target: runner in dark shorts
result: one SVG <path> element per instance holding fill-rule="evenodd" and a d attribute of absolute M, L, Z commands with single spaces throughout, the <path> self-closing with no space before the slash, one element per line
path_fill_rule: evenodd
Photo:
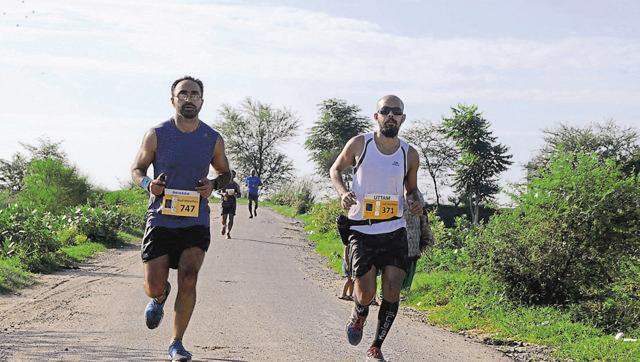
<path fill-rule="evenodd" d="M 350 139 L 330 169 L 331 180 L 341 199 L 341 207 L 349 210 L 347 216 L 349 254 L 354 281 L 354 307 L 346 327 L 347 340 L 352 345 L 357 345 L 361 342 L 364 326 L 369 313 L 369 307 L 375 299 L 377 272 L 382 271 L 382 284 L 383 296 L 378 313 L 378 321 L 374 339 L 366 353 L 367 361 L 385 361 L 381 349 L 399 309 L 400 290 L 408 268 L 408 255 L 406 223 L 402 216 L 408 212 L 419 214 L 422 208 L 417 199 L 417 171 L 419 167 L 419 156 L 416 150 L 398 137 L 399 130 L 406 117 L 402 100 L 393 94 L 379 98 L 374 116 L 379 128 L 374 132 L 359 135 Z M 342 172 L 352 167 L 353 175 L 350 191 L 345 184 Z M 408 208 L 403 207 L 406 199 Z"/>
<path fill-rule="evenodd" d="M 172 289 L 168 279 L 171 269 L 178 269 L 178 292 L 175 299 L 172 338 L 168 348 L 169 358 L 173 361 L 189 361 L 192 356 L 183 345 L 183 338 L 196 303 L 196 290 L 197 278 L 210 242 L 210 211 L 208 200 L 214 190 L 222 189 L 230 180 L 230 172 L 227 158 L 224 151 L 224 141 L 218 132 L 199 119 L 198 115 L 203 105 L 203 83 L 196 78 L 185 76 L 175 81 L 171 86 L 171 100 L 175 113 L 171 118 L 149 129 L 144 136 L 131 168 L 132 181 L 150 194 L 146 217 L 146 228 L 141 248 L 144 276 L 144 291 L 150 299 L 143 315 L 148 329 L 156 329 L 164 317 L 164 306 Z M 211 166 L 219 176 L 214 181 L 207 178 Z M 153 178 L 146 175 L 150 165 L 153 165 Z"/>
<path fill-rule="evenodd" d="M 234 181 L 236 174 L 235 169 L 232 173 L 232 178 L 228 185 L 226 186 L 221 194 L 222 198 L 221 209 L 222 225 L 221 234 L 226 236 L 227 240 L 231 238 L 230 233 L 233 227 L 234 222 L 234 218 L 236 214 L 237 197 L 240 197 L 240 186 Z"/>

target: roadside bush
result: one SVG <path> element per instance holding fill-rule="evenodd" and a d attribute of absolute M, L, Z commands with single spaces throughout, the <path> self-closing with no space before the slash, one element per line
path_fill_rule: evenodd
<path fill-rule="evenodd" d="M 7 208 L 0 210 L 0 257 L 18 257 L 29 271 L 44 271 L 51 270 L 54 266 L 60 244 L 56 238 L 53 230 L 59 227 L 59 220 L 49 213 L 36 209 L 30 210 L 14 204 Z"/>
<path fill-rule="evenodd" d="M 308 212 L 313 204 L 315 198 L 312 191 L 312 181 L 307 179 L 295 183 L 285 184 L 280 187 L 277 191 L 270 195 L 270 201 L 278 205 L 294 207 L 296 210 L 297 214 L 303 214 Z"/>
<path fill-rule="evenodd" d="M 501 281 L 505 282 L 512 297 L 526 302 L 563 304 L 596 299 L 608 293 L 616 293 L 608 287 L 621 279 L 623 262 L 629 257 L 638 258 L 640 247 L 640 193 L 638 185 L 631 177 L 625 178 L 614 160 L 601 160 L 594 154 L 583 154 L 573 155 L 558 153 L 551 160 L 548 168 L 540 172 L 540 176 L 532 179 L 520 194 L 514 196 L 517 207 L 493 217 L 483 233 L 477 246 L 485 247 L 486 266 Z"/>
<path fill-rule="evenodd" d="M 626 331 L 636 328 L 640 328 L 640 263 L 637 261 L 629 261 L 624 263 L 621 269 L 621 278 L 615 282 L 608 288 L 604 290 L 599 289 L 594 291 L 595 296 L 591 299 L 571 307 L 577 319 L 589 321 L 598 326 L 611 333 L 619 331 Z"/>
<path fill-rule="evenodd" d="M 434 245 L 418 260 L 417 269 L 424 272 L 439 271 L 456 271 L 464 269 L 470 265 L 469 252 L 469 244 L 474 242 L 477 233 L 475 228 L 465 216 L 460 216 L 455 218 L 454 226 L 450 228 L 445 227 L 445 223 L 440 219 L 435 210 L 428 213 L 428 218 L 435 241 Z"/>
<path fill-rule="evenodd" d="M 115 245 L 118 239 L 118 232 L 124 223 L 125 216 L 115 208 L 110 209 L 98 208 L 87 206 L 76 207 L 71 216 L 72 222 L 77 226 L 77 230 L 88 237 L 91 241 Z"/>
<path fill-rule="evenodd" d="M 91 187 L 86 178 L 86 177 L 79 175 L 77 169 L 65 165 L 62 161 L 51 159 L 40 159 L 31 161 L 24 177 L 22 189 L 17 196 L 17 202 L 27 207 L 36 208 L 58 214 L 68 208 L 86 203 L 90 192 Z"/>
<path fill-rule="evenodd" d="M 144 229 L 147 209 L 149 197 L 147 192 L 138 187 L 114 191 L 108 191 L 100 194 L 100 198 L 96 205 L 110 209 L 116 209 L 121 215 L 123 219 L 123 227 L 133 231 Z"/>
<path fill-rule="evenodd" d="M 334 199 L 327 202 L 314 204 L 309 213 L 310 217 L 310 221 L 314 227 L 320 232 L 326 232 L 333 231 L 337 233 L 335 220 L 338 216 L 345 213 L 340 204 L 340 199 Z"/>

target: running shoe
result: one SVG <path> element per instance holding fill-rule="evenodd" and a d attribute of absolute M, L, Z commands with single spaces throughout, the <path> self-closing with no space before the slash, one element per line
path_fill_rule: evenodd
<path fill-rule="evenodd" d="M 355 346 L 359 344 L 362 338 L 363 332 L 363 328 L 365 324 L 366 320 L 366 316 L 359 316 L 354 309 L 350 318 L 349 322 L 346 327 L 347 337 L 350 344 Z"/>
<path fill-rule="evenodd" d="M 185 349 L 183 345 L 181 340 L 174 340 L 170 345 L 168 349 L 169 358 L 173 361 L 190 361 L 192 358 L 192 354 Z"/>
<path fill-rule="evenodd" d="M 227 232 L 226 234 L 226 238 L 229 239 L 231 239 L 230 232 Z"/>
<path fill-rule="evenodd" d="M 379 347 L 372 346 L 368 349 L 367 354 L 367 356 L 366 361 L 385 362 L 385 360 L 381 351 Z"/>
<path fill-rule="evenodd" d="M 167 299 L 171 289 L 170 283 L 167 280 L 164 292 L 164 298 L 162 303 L 157 302 L 156 298 L 152 298 L 147 305 L 145 312 L 145 316 L 146 324 L 149 329 L 154 329 L 158 327 L 163 317 L 164 312 L 163 311 L 164 305 Z"/>
<path fill-rule="evenodd" d="M 225 235 L 226 231 L 226 226 L 223 226 L 221 230 L 221 235 Z"/>

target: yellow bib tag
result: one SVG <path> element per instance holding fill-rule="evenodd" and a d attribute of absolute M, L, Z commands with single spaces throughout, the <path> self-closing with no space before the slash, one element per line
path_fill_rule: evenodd
<path fill-rule="evenodd" d="M 398 205 L 399 207 L 399 199 L 398 195 L 370 194 L 366 194 L 364 198 L 363 207 L 363 219 L 378 219 L 383 220 L 398 216 L 399 212 Z"/>
<path fill-rule="evenodd" d="M 165 189 L 165 193 L 162 202 L 161 213 L 164 215 L 168 215 L 188 217 L 198 217 L 199 212 L 200 194 L 195 191 L 180 190 L 172 189 Z"/>

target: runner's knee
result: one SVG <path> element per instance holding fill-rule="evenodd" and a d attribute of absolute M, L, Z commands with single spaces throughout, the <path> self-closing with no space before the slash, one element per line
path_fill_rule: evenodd
<path fill-rule="evenodd" d="M 145 288 L 146 292 L 149 297 L 158 297 L 162 295 L 163 295 L 166 283 L 166 281 L 164 280 L 145 280 Z"/>
<path fill-rule="evenodd" d="M 195 268 L 187 268 L 180 271 L 178 276 L 179 282 L 179 288 L 183 289 L 184 287 L 189 289 L 194 288 L 197 282 L 198 272 Z"/>

